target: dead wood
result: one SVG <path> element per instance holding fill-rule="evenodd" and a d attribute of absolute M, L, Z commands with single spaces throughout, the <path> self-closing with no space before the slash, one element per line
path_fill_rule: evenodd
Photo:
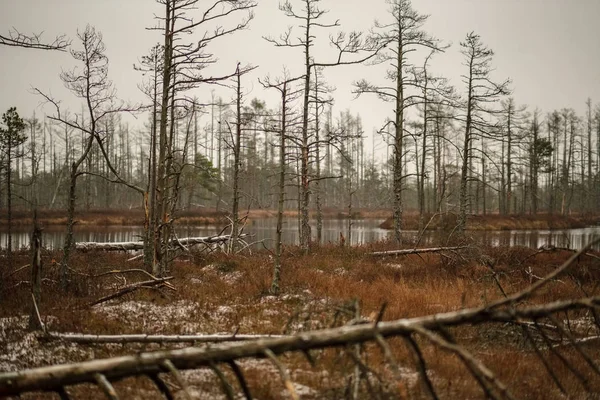
<path fill-rule="evenodd" d="M 30 267 L 30 264 L 28 264 L 21 267 L 20 267 L 13 271 L 9 273 L 4 277 L 1 279 L 6 279 L 10 277 L 24 269 Z"/>
<path fill-rule="evenodd" d="M 40 338 L 44 339 L 57 340 L 82 344 L 97 344 L 108 343 L 115 344 L 138 343 L 209 343 L 228 342 L 245 341 L 261 339 L 287 337 L 284 335 L 277 335 L 231 334 L 209 334 L 187 335 L 160 335 L 138 334 L 108 335 L 97 335 L 89 334 L 67 333 L 49 332 Z"/>
<path fill-rule="evenodd" d="M 508 322 L 520 319 L 534 320 L 553 314 L 579 309 L 600 309 L 600 296 L 567 301 L 563 301 L 517 309 L 510 307 L 504 309 L 481 307 L 415 318 L 384 322 L 377 325 L 367 324 L 340 327 L 302 333 L 294 336 L 262 339 L 239 343 L 227 343 L 216 345 L 207 349 L 195 347 L 138 354 L 64 365 L 58 365 L 0 374 L 0 395 L 12 395 L 28 391 L 43 390 L 57 391 L 63 386 L 96 381 L 97 374 L 104 375 L 110 382 L 131 376 L 164 372 L 163 362 L 169 359 L 177 369 L 193 369 L 223 362 L 229 363 L 242 358 L 266 358 L 265 350 L 269 350 L 276 355 L 292 351 L 304 351 L 332 347 L 345 347 L 352 344 L 377 340 L 377 334 L 383 337 L 402 336 L 407 337 L 412 334 L 424 332 L 423 330 L 436 331 L 443 327 L 492 322 Z"/>
<path fill-rule="evenodd" d="M 406 249 L 386 251 L 381 251 L 369 253 L 372 255 L 382 256 L 391 255 L 405 255 L 427 253 L 432 253 L 446 251 L 452 251 L 466 248 L 469 246 L 456 246 L 452 247 L 444 247 L 432 248 L 410 249 Z"/>
<path fill-rule="evenodd" d="M 96 300 L 89 304 L 88 306 L 93 306 L 107 301 L 112 299 L 117 298 L 143 287 L 153 286 L 161 284 L 165 284 L 167 280 L 175 279 L 171 275 L 170 277 L 156 278 L 152 280 L 140 282 L 128 285 L 122 288 L 118 291 L 114 293 Z"/>
<path fill-rule="evenodd" d="M 75 249 L 81 251 L 99 250 L 108 251 L 132 251 L 143 250 L 144 246 L 143 242 L 139 241 L 137 242 L 79 242 L 75 244 Z M 219 244 L 224 243 L 230 240 L 230 235 L 217 235 L 219 236 L 195 237 L 176 239 L 171 240 L 170 245 L 176 248 L 180 248 L 180 246 L 191 246 L 201 244 Z M 241 238 L 247 235 L 240 235 Z"/>
<path fill-rule="evenodd" d="M 385 352 L 385 337 L 403 337 L 413 349 L 422 381 L 431 397 L 437 398 L 433 381 L 428 378 L 428 367 L 415 337 L 420 335 L 437 348 L 452 352 L 461 360 L 489 398 L 512 398 L 508 389 L 489 368 L 446 334 L 448 328 L 467 325 L 494 323 L 532 322 L 543 339 L 547 351 L 581 382 L 587 392 L 592 393 L 587 377 L 581 373 L 579 365 L 556 350 L 543 329 L 537 326 L 539 320 L 550 319 L 554 326 L 564 331 L 553 317 L 573 311 L 587 311 L 595 314 L 600 307 L 600 296 L 564 300 L 529 306 L 524 301 L 535 292 L 564 272 L 596 242 L 592 242 L 571 257 L 559 267 L 539 281 L 520 291 L 480 307 L 420 317 L 381 322 L 379 316 L 376 323 L 351 325 L 301 333 L 293 336 L 261 338 L 247 342 L 223 343 L 205 348 L 195 347 L 137 354 L 65 365 L 59 365 L 14 372 L 0 373 L 0 396 L 43 390 L 64 393 L 64 387 L 89 382 L 99 384 L 107 396 L 112 397 L 110 382 L 138 375 L 156 376 L 167 368 L 168 372 L 205 367 L 213 368 L 221 362 L 230 365 L 246 397 L 251 398 L 244 375 L 235 361 L 246 358 L 269 358 L 273 361 L 279 355 L 289 352 L 301 352 L 307 354 L 313 350 L 337 347 L 351 349 L 353 345 L 368 342 L 384 343 L 383 347 Z M 568 334 L 569 342 L 600 377 L 600 370 L 593 359 L 583 352 L 581 339 Z M 134 285 L 158 284 L 159 279 Z M 284 374 L 282 378 L 287 387 L 290 381 Z"/>

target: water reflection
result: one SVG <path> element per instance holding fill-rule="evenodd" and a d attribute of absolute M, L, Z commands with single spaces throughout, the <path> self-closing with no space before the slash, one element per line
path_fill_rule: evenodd
<path fill-rule="evenodd" d="M 467 233 L 481 243 L 499 246 L 524 246 L 536 248 L 546 244 L 575 249 L 579 249 L 589 242 L 600 237 L 600 227 L 588 227 L 590 228 L 551 231 L 547 230 L 515 231 L 471 231 Z M 354 245 L 383 240 L 391 237 L 391 231 L 378 228 L 382 220 L 369 219 L 352 221 L 351 238 L 347 237 L 347 220 L 336 219 L 323 221 L 323 243 L 339 243 L 342 234 L 346 242 Z M 128 226 L 91 227 L 84 226 L 75 228 L 74 241 L 121 242 L 141 240 L 142 227 Z M 270 248 L 274 247 L 274 240 L 276 232 L 276 218 L 254 220 L 245 227 L 245 232 L 253 235 L 250 241 L 263 243 Z M 44 229 L 43 244 L 47 249 L 56 249 L 61 247 L 65 238 L 64 227 L 51 226 Z M 179 237 L 194 237 L 215 235 L 221 233 L 223 227 L 211 226 L 180 227 L 176 229 Z M 289 244 L 299 244 L 298 223 L 297 218 L 289 218 L 284 221 L 283 232 L 283 242 Z M 28 248 L 30 231 L 21 229 L 13 233 L 13 248 Z M 421 246 L 437 244 L 446 239 L 446 233 L 434 232 L 427 232 L 420 241 Z M 6 248 L 8 236 L 4 230 L 0 234 L 0 248 Z M 409 240 L 415 240 L 417 231 L 406 231 L 402 234 Z M 311 223 L 314 238 L 316 235 L 316 225 Z M 600 251 L 600 244 L 594 247 Z"/>

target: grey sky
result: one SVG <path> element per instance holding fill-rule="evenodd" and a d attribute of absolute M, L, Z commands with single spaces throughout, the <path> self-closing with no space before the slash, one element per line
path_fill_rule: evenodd
<path fill-rule="evenodd" d="M 452 45 L 445 54 L 436 56 L 432 64 L 434 72 L 446 76 L 462 92 L 460 75 L 465 69 L 458 44 L 469 31 L 475 31 L 495 53 L 495 75 L 499 80 L 510 76 L 517 103 L 539 108 L 544 112 L 564 107 L 572 107 L 582 113 L 587 96 L 597 103 L 600 99 L 600 23 L 600 0 L 413 0 L 413 5 L 419 12 L 431 15 L 426 27 L 429 33 Z M 160 40 L 159 33 L 144 29 L 154 24 L 153 14 L 163 12 L 154 0 L 0 0 L 0 29 L 5 33 L 11 25 L 24 32 L 44 31 L 47 40 L 60 33 L 67 33 L 77 48 L 76 31 L 89 23 L 103 33 L 110 64 L 110 75 L 121 98 L 132 101 L 143 100 L 136 86 L 142 78 L 131 67 L 152 45 Z M 30 93 L 32 86 L 48 91 L 74 111 L 80 110 L 79 103 L 63 87 L 58 76 L 61 70 L 73 68 L 74 62 L 68 53 L 20 49 L 1 46 L 0 51 L 0 113 L 15 104 L 23 116 L 30 116 L 35 109 L 38 115 L 45 111 L 39 107 L 40 98 Z M 215 43 L 211 49 L 221 60 L 210 72 L 232 72 L 237 61 L 260 66 L 246 84 L 250 97 L 274 99 L 264 94 L 256 79 L 269 73 L 277 77 L 285 64 L 293 73 L 300 73 L 300 68 L 294 62 L 300 60 L 300 55 L 277 49 L 260 38 L 266 35 L 278 36 L 291 22 L 277 8 L 278 0 L 259 0 L 251 28 Z M 369 134 L 393 113 L 393 106 L 368 96 L 354 101 L 350 93 L 352 81 L 363 78 L 382 83 L 383 67 L 337 67 L 326 74 L 328 81 L 337 87 L 335 113 L 347 108 L 362 115 L 365 133 Z M 383 0 L 322 0 L 323 8 L 330 9 L 330 19 L 339 19 L 344 30 L 367 30 L 375 18 L 385 20 L 387 6 Z M 210 87 L 195 93 L 204 100 L 210 98 Z M 317 57 L 327 57 L 328 53 L 320 51 Z M 269 107 L 276 107 L 275 101 L 269 101 Z"/>

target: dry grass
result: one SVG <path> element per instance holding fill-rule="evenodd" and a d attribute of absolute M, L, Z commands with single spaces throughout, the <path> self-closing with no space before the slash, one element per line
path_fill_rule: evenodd
<path fill-rule="evenodd" d="M 600 224 L 600 216 L 578 215 L 563 216 L 557 214 L 551 215 L 547 214 L 527 215 L 529 214 L 517 215 L 508 215 L 488 214 L 486 215 L 472 215 L 468 216 L 466 229 L 475 231 L 486 230 L 491 231 L 514 230 L 542 230 L 582 228 L 596 224 Z M 424 219 L 425 223 L 430 230 L 442 230 L 449 231 L 455 228 L 457 223 L 457 215 L 451 213 L 443 215 L 427 215 Z M 419 215 L 416 213 L 405 213 L 403 216 L 403 229 L 416 230 L 419 226 Z M 388 214 L 386 220 L 379 226 L 384 229 L 393 229 L 393 220 Z"/>
<path fill-rule="evenodd" d="M 144 212 L 140 209 L 119 210 L 115 209 L 94 209 L 90 210 L 78 210 L 76 215 L 77 225 L 89 227 L 100 226 L 143 226 L 144 222 Z M 225 213 L 210 209 L 201 208 L 187 211 L 182 211 L 178 213 L 177 224 L 186 225 L 204 225 L 221 223 L 225 221 Z M 55 210 L 43 209 L 38 211 L 38 220 L 44 226 L 65 226 L 67 221 L 66 211 L 62 209 Z M 12 217 L 14 226 L 33 226 L 33 216 L 31 211 L 25 210 L 15 210 Z M 6 210 L 0 210 L 0 225 L 5 226 L 8 218 Z"/>
<path fill-rule="evenodd" d="M 377 258 L 367 255 L 374 250 L 390 249 L 390 244 L 378 243 L 355 248 L 323 247 L 303 256 L 297 248 L 286 248 L 282 278 L 283 294 L 277 297 L 268 295 L 272 265 L 270 253 L 229 256 L 222 254 L 198 255 L 176 262 L 173 268 L 175 292 L 144 289 L 117 300 L 90 308 L 86 304 L 125 283 L 114 276 L 95 278 L 89 276 L 106 270 L 142 267 L 138 264 L 125 262 L 128 255 L 111 253 L 75 254 L 73 258 L 74 278 L 68 295 L 57 288 L 57 265 L 51 261 L 57 254 L 44 254 L 45 278 L 41 308 L 51 329 L 56 331 L 112 334 L 141 332 L 171 334 L 232 332 L 273 334 L 290 333 L 345 324 L 351 317 L 351 304 L 358 299 L 363 317 L 373 319 L 386 303 L 385 320 L 413 317 L 479 306 L 502 296 L 488 268 L 480 260 L 491 261 L 504 290 L 514 293 L 560 265 L 571 254 L 566 252 L 544 253 L 529 257 L 535 251 L 527 248 L 471 248 L 457 256 L 451 254 Z M 490 324 L 455 328 L 450 333 L 492 369 L 519 398 L 540 399 L 562 398 L 521 329 L 516 326 Z M 29 288 L 27 269 L 2 280 L 0 316 L 6 329 L 0 335 L 0 354 L 9 354 L 26 335 L 28 344 L 14 361 L 0 357 L 0 370 L 35 367 L 56 362 L 77 361 L 157 349 L 160 345 L 79 346 L 56 343 L 38 343 L 35 337 L 5 319 L 29 313 Z M 346 399 L 354 366 L 342 348 L 315 352 L 317 364 L 313 369 L 302 355 L 292 354 L 282 358 L 304 399 Z M 412 354 L 402 338 L 390 340 L 405 377 L 401 384 L 396 383 L 379 349 L 373 344 L 364 345 L 362 351 L 373 374 L 368 375 L 373 393 L 363 381 L 361 392 L 366 399 L 378 394 L 384 399 L 401 397 L 408 392 L 415 398 L 426 398 L 427 394 L 418 379 Z M 439 398 L 482 398 L 482 391 L 456 356 L 431 346 L 424 338 L 418 338 Z M 597 260 L 582 258 L 570 273 L 551 283 L 529 302 L 536 303 L 581 296 L 582 291 L 594 295 L 600 272 Z M 265 360 L 245 360 L 240 363 L 254 396 L 261 399 L 285 399 L 284 387 L 273 365 Z M 209 369 L 184 372 L 196 398 L 221 398 L 218 381 Z M 150 381 L 140 378 L 125 380 L 115 387 L 126 398 L 160 398 Z M 564 366 L 556 355 L 545 355 L 565 388 L 576 394 L 571 398 L 586 398 L 583 384 Z M 599 380 L 573 350 L 566 348 L 560 352 L 566 358 L 575 360 L 591 391 L 600 391 Z M 72 389 L 71 393 L 84 398 L 102 398 L 97 391 L 83 385 Z M 594 359 L 600 357 L 599 348 L 592 345 L 585 348 Z M 20 255 L 17 265 L 27 264 L 28 255 Z M 143 277 L 128 274 L 127 283 Z M 580 319 L 585 315 L 571 314 L 569 318 Z M 222 370 L 231 376 L 231 372 L 225 365 Z"/>
<path fill-rule="evenodd" d="M 94 209 L 90 210 L 78 210 L 76 215 L 77 225 L 86 227 L 103 226 L 142 226 L 144 222 L 144 214 L 142 209 Z M 188 226 L 227 224 L 226 211 L 218 211 L 213 208 L 192 208 L 194 209 L 178 211 L 176 225 Z M 65 209 L 40 209 L 38 213 L 38 219 L 43 226 L 64 226 L 67 220 Z M 353 212 L 353 219 L 371 218 L 382 219 L 387 218 L 390 214 L 390 210 L 376 210 L 358 209 Z M 13 226 L 33 226 L 32 212 L 28 210 L 13 210 Z M 253 209 L 248 211 L 248 216 L 250 220 L 276 217 L 276 211 L 265 209 Z M 347 211 L 330 208 L 322 210 L 325 219 L 338 219 L 347 218 Z M 5 226 L 8 218 L 7 209 L 0 209 L 0 227 Z M 297 210 L 286 210 L 283 215 L 287 218 L 297 217 Z M 310 215 L 314 218 L 314 211 Z"/>

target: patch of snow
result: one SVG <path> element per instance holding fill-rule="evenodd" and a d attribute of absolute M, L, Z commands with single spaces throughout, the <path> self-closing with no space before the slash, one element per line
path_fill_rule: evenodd
<path fill-rule="evenodd" d="M 280 311 L 276 309 L 266 309 L 262 311 L 263 316 L 276 316 L 280 314 Z"/>
<path fill-rule="evenodd" d="M 280 301 L 278 300 L 280 299 L 276 296 L 269 295 L 261 298 L 260 303 L 272 303 Z"/>
<path fill-rule="evenodd" d="M 404 266 L 402 264 L 398 263 L 386 263 L 385 266 L 394 269 L 399 269 L 399 270 L 404 268 Z"/>
<path fill-rule="evenodd" d="M 136 326 L 138 330 L 141 330 L 148 333 L 161 333 L 173 326 L 179 327 L 178 333 L 182 334 L 187 333 L 195 333 L 199 331 L 202 326 L 197 322 L 198 307 L 196 303 L 188 301 L 177 301 L 167 305 L 158 305 L 154 303 L 145 301 L 128 301 L 126 302 L 111 302 L 100 305 L 93 308 L 93 312 L 102 314 L 109 318 L 120 322 L 125 326 Z M 189 322 L 191 320 L 196 322 Z"/>
<path fill-rule="evenodd" d="M 74 343 L 65 343 L 58 341 L 42 342 L 38 340 L 37 336 L 40 332 L 32 332 L 28 331 L 28 316 L 18 316 L 20 317 L 0 318 L 0 372 L 15 371 L 28 368 L 90 359 L 94 358 L 93 350 L 88 349 L 84 349 Z"/>
<path fill-rule="evenodd" d="M 223 305 L 217 307 L 216 313 L 221 314 L 230 314 L 235 313 L 235 311 L 232 307 Z"/>
<path fill-rule="evenodd" d="M 224 281 L 229 284 L 233 284 L 239 282 L 243 277 L 243 273 L 239 271 L 233 271 L 233 272 L 225 274 L 223 274 L 223 281 Z"/>
<path fill-rule="evenodd" d="M 317 392 L 308 386 L 293 382 L 292 384 L 297 395 L 301 398 L 304 396 L 313 396 L 317 394 Z M 281 398 L 289 398 L 290 396 L 289 392 L 287 390 L 283 390 L 280 394 Z"/>

